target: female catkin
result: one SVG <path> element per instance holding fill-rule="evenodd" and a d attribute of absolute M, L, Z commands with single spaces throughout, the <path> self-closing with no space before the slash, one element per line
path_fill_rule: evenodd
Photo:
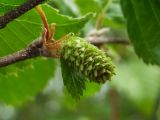
<path fill-rule="evenodd" d="M 79 73 L 82 77 L 83 76 L 89 80 L 95 82 L 99 83 L 103 83 L 107 80 L 110 80 L 112 75 L 114 74 L 114 66 L 112 62 L 110 57 L 107 57 L 105 53 L 89 43 L 83 39 L 75 36 L 71 37 L 70 36 L 69 40 L 65 40 L 62 46 L 61 53 L 62 59 L 66 60 L 66 61 L 72 69 Z"/>

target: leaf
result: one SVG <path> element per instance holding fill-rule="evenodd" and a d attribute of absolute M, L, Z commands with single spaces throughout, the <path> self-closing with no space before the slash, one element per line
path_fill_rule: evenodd
<path fill-rule="evenodd" d="M 34 96 L 41 91 L 45 86 L 50 78 L 53 77 L 54 73 L 55 65 L 53 60 L 35 59 L 33 63 L 34 63 L 32 67 L 27 67 L 22 70 L 20 70 L 18 71 L 18 75 L 7 75 L 9 76 L 0 75 L 0 99 L 4 102 L 8 104 L 16 105 L 20 105 L 24 102 L 30 99 L 33 99 L 33 95 Z"/>
<path fill-rule="evenodd" d="M 160 65 L 160 44 L 159 40 L 160 36 L 160 16 L 159 11 L 160 13 L 160 6 L 159 8 L 160 2 L 157 0 L 121 0 L 121 3 L 124 15 L 125 15 L 127 23 L 129 36 L 134 46 L 136 52 L 138 56 L 142 58 L 146 63 L 156 64 Z"/>
<path fill-rule="evenodd" d="M 83 90 L 87 89 L 86 88 L 85 83 L 86 80 L 81 76 L 77 74 L 78 73 L 69 67 L 69 66 L 64 59 L 61 59 L 61 66 L 62 72 L 63 82 L 67 90 L 71 95 L 73 98 L 78 99 L 83 95 Z"/>
<path fill-rule="evenodd" d="M 0 71 L 0 99 L 5 102 L 9 104 L 13 104 L 18 105 L 29 99 L 34 96 L 45 87 L 46 84 L 49 79 L 49 78 L 53 77 L 55 63 L 53 61 L 49 61 L 48 59 L 38 59 L 34 60 L 30 60 L 22 62 L 17 64 L 11 65 L 5 68 L 1 68 Z M 34 40 L 39 37 L 42 30 L 42 25 L 41 18 L 34 9 L 8 24 L 4 29 L 0 29 L 0 57 L 4 56 L 17 51 L 24 48 L 30 43 Z M 78 32 L 92 16 L 93 15 L 89 14 L 81 18 L 73 18 L 59 14 L 57 10 L 54 9 L 47 5 L 42 6 L 46 14 L 47 18 L 49 22 L 50 23 L 54 22 L 57 23 L 55 38 L 57 39 L 70 32 L 78 33 Z"/>
<path fill-rule="evenodd" d="M 29 0 L 0 0 L 0 15 L 2 15 L 7 12 L 11 10 L 12 10 L 20 5 L 21 5 Z M 46 0 L 46 1 L 47 1 L 48 0 Z"/>
<path fill-rule="evenodd" d="M 28 0 L 10 0 L 8 1 L 4 0 L 0 0 L 0 3 L 6 6 L 7 5 L 14 5 L 12 6 L 16 5 L 19 5 L 27 1 Z"/>
<path fill-rule="evenodd" d="M 90 97 L 88 96 L 92 96 L 96 93 L 99 92 L 99 91 L 101 87 L 102 86 L 96 83 L 92 82 L 90 82 L 86 81 L 86 91 L 84 93 L 83 97 L 84 99 Z"/>
<path fill-rule="evenodd" d="M 104 22 L 104 26 L 109 27 L 116 29 L 124 29 L 125 27 L 125 22 L 122 11 L 121 12 L 120 4 L 118 3 L 112 3 L 109 8 L 105 16 Z"/>
<path fill-rule="evenodd" d="M 75 2 L 78 7 L 81 14 L 85 14 L 89 12 L 96 12 L 96 13 L 100 10 L 100 6 L 98 1 L 92 0 L 75 0 Z"/>
<path fill-rule="evenodd" d="M 79 75 L 77 71 L 76 71 L 68 65 L 68 63 L 63 59 L 61 59 L 61 68 L 62 72 L 63 82 L 69 94 L 75 99 L 80 99 L 81 96 L 82 98 L 83 99 L 88 98 L 90 96 L 94 95 L 100 88 L 100 84 L 99 84 L 92 82 L 88 81 L 86 78 L 81 75 Z"/>
<path fill-rule="evenodd" d="M 93 14 L 91 13 L 89 13 L 84 16 L 80 18 L 74 18 L 67 16 L 59 14 L 59 11 L 58 10 L 51 7 L 47 5 L 43 5 L 42 7 L 46 14 L 48 22 L 51 24 L 52 23 L 56 23 L 56 32 L 54 37 L 57 39 L 71 32 L 75 33 L 76 35 L 80 30 L 81 29 L 82 29 L 87 22 L 93 17 Z M 27 19 L 25 16 L 25 20 L 34 22 L 36 25 L 36 23 L 40 23 L 42 22 L 40 17 L 39 16 L 36 12 L 37 11 L 34 11 L 31 16 L 31 13 L 27 13 L 28 15 Z M 22 22 L 23 20 L 23 15 L 21 18 Z"/>
<path fill-rule="evenodd" d="M 72 16 L 76 16 L 77 12 L 77 9 L 75 9 L 75 5 L 74 5 L 73 1 L 70 1 L 66 0 L 68 1 L 64 0 L 51 0 L 47 3 L 50 5 L 54 7 L 55 5 L 57 7 L 59 11 L 62 11 L 60 12 L 66 15 Z M 63 3 L 63 7 L 62 5 Z"/>

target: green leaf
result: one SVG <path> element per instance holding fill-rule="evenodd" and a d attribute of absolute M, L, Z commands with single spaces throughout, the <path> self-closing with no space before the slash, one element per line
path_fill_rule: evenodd
<path fill-rule="evenodd" d="M 12 6 L 17 5 L 19 5 L 27 1 L 28 0 L 8 0 L 10 1 L 4 0 L 0 0 L 0 3 L 4 5 L 14 5 Z"/>
<path fill-rule="evenodd" d="M 84 93 L 83 98 L 87 98 L 94 95 L 96 93 L 100 90 L 101 86 L 101 85 L 98 84 L 93 82 L 86 81 L 86 91 Z"/>
<path fill-rule="evenodd" d="M 0 71 L 0 99 L 5 102 L 9 104 L 20 104 L 34 96 L 44 87 L 49 79 L 49 78 L 53 77 L 53 75 L 55 63 L 52 61 L 41 59 L 37 59 L 35 60 L 30 60 L 9 66 L 5 68 L 1 68 Z M 4 56 L 17 51 L 24 48 L 30 43 L 34 40 L 39 37 L 42 30 L 42 22 L 40 17 L 35 10 L 36 9 L 33 9 L 17 19 L 8 24 L 4 29 L 0 29 L 0 57 Z M 73 18 L 59 14 L 57 10 L 54 9 L 47 5 L 42 6 L 46 14 L 49 23 L 53 23 L 53 22 L 57 24 L 55 36 L 56 40 L 62 36 L 71 32 L 78 33 L 78 32 L 92 16 L 93 15 L 89 14 L 81 18 Z M 33 86 L 32 88 L 30 87 Z"/>
<path fill-rule="evenodd" d="M 2 15 L 11 10 L 12 10 L 18 6 L 26 2 L 28 0 L 0 0 L 0 15 Z"/>
<path fill-rule="evenodd" d="M 93 95 L 100 90 L 100 86 L 102 85 L 92 82 L 91 82 L 88 80 L 83 76 L 79 74 L 78 73 L 78 72 L 74 70 L 74 69 L 69 66 L 69 62 L 68 64 L 67 61 L 62 58 L 61 59 L 61 67 L 63 82 L 65 87 L 67 91 L 65 91 L 67 94 L 65 94 L 65 103 L 69 103 L 71 108 L 72 105 L 72 107 L 75 106 L 76 102 L 75 104 L 75 99 L 77 100 L 81 98 L 81 99 L 85 99 Z M 71 99 L 68 95 L 68 93 L 73 97 Z"/>
<path fill-rule="evenodd" d="M 121 0 L 121 3 L 123 11 L 127 21 L 128 30 L 129 36 L 135 48 L 135 50 L 138 56 L 140 57 L 147 63 L 157 64 L 160 65 L 160 44 L 159 40 L 160 36 L 160 6 L 159 8 L 160 2 L 157 0 Z"/>
<path fill-rule="evenodd" d="M 72 16 L 76 16 L 77 12 L 77 9 L 75 9 L 75 6 L 72 1 L 64 0 L 51 0 L 47 3 L 50 5 L 57 8 L 59 11 L 62 11 L 60 12 L 66 15 Z M 62 5 L 63 3 L 63 7 Z"/>
<path fill-rule="evenodd" d="M 47 83 L 49 79 L 53 77 L 54 73 L 55 65 L 53 60 L 35 59 L 32 66 L 24 68 L 23 70 L 19 70 L 17 75 L 7 75 L 9 76 L 0 75 L 0 100 L 8 104 L 16 105 L 20 105 L 24 102 L 31 99 L 44 88 Z M 10 69 L 10 66 L 9 67 Z"/>
<path fill-rule="evenodd" d="M 72 97 L 78 99 L 82 96 L 87 97 L 92 95 L 98 91 L 100 87 L 100 85 L 92 82 L 96 82 L 99 83 L 98 80 L 98 78 L 93 78 L 89 80 L 89 76 L 87 79 L 86 73 L 84 76 L 83 72 L 84 73 L 81 69 L 81 72 L 78 70 L 82 68 L 77 67 L 77 69 L 73 67 L 75 67 L 76 66 L 73 60 L 72 62 L 67 59 L 66 61 L 66 59 L 62 57 L 61 60 L 61 65 L 63 81 L 66 88 L 68 92 L 69 93 L 70 93 Z M 70 51 L 72 50 L 68 48 L 67 48 L 70 53 L 74 53 Z M 84 61 L 85 57 L 83 58 L 85 65 L 87 65 L 87 62 L 85 62 Z M 74 59 L 74 56 L 70 55 L 69 56 Z M 84 69 L 85 70 L 89 67 L 85 66 Z M 93 73 L 93 69 L 92 71 L 91 69 L 89 73 Z M 83 43 L 81 40 L 82 44 L 81 44 L 84 48 Z M 77 50 L 72 48 L 74 51 L 74 52 Z M 87 89 L 88 90 L 84 92 L 85 89 Z M 76 45 L 72 44 L 74 45 L 72 46 L 78 46 Z M 79 47 L 76 49 L 80 49 Z M 77 58 L 75 59 L 79 59 L 81 58 Z M 84 64 L 82 63 L 80 62 L 80 64 Z M 68 53 L 67 51 L 64 52 Z M 78 54 L 81 55 L 83 55 L 82 54 Z M 86 56 L 87 57 L 89 57 L 90 56 Z M 83 54 L 84 56 L 86 55 Z M 94 54 L 93 56 L 95 57 Z M 100 73 L 100 68 L 99 71 Z M 72 42 L 73 44 L 73 41 Z M 77 51 L 78 53 L 78 50 Z M 87 50 L 86 51 L 87 53 Z M 86 59 L 87 61 L 87 58 Z M 90 62 L 91 64 L 91 61 Z M 109 64 L 109 61 L 108 62 Z M 102 70 L 102 67 L 101 68 Z"/>
<path fill-rule="evenodd" d="M 65 63 L 67 62 L 63 59 L 61 59 L 61 66 L 62 72 L 63 82 L 67 90 L 72 97 L 76 99 L 77 99 L 81 98 L 79 97 L 83 95 L 83 90 L 85 90 L 86 89 L 85 82 L 86 81 L 82 76 L 78 75 L 78 73 L 69 67 L 68 63 Z"/>
<path fill-rule="evenodd" d="M 21 5 L 29 0 L 0 0 L 0 15 L 2 15 L 11 10 L 12 10 L 20 5 Z M 46 1 L 47 1 L 48 0 L 46 0 Z"/>
<path fill-rule="evenodd" d="M 96 12 L 96 13 L 100 10 L 100 6 L 98 1 L 92 0 L 74 0 L 79 9 L 79 10 L 81 14 L 85 14 L 89 12 Z"/>
<path fill-rule="evenodd" d="M 118 3 L 112 3 L 109 8 L 105 16 L 104 22 L 104 26 L 109 27 L 116 29 L 123 29 L 127 26 L 125 26 L 125 22 L 122 11 L 121 12 L 120 4 Z"/>

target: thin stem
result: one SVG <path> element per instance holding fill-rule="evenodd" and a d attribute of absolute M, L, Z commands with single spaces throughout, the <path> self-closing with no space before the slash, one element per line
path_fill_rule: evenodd
<path fill-rule="evenodd" d="M 102 10 L 104 12 L 106 12 L 109 8 L 109 7 L 113 0 L 108 0 L 108 1 Z"/>
<path fill-rule="evenodd" d="M 158 116 L 156 115 L 158 115 L 158 111 L 160 104 L 160 91 L 159 94 L 158 94 L 156 99 L 155 100 L 154 104 L 153 109 L 150 120 L 158 120 Z"/>
<path fill-rule="evenodd" d="M 118 93 L 116 90 L 117 89 L 111 88 L 111 90 L 109 92 L 110 101 L 111 111 L 111 120 L 119 120 L 120 118 L 119 112 L 118 99 L 119 98 Z"/>
<path fill-rule="evenodd" d="M 35 8 L 41 17 L 44 27 L 47 31 L 46 32 L 46 38 L 48 41 L 49 35 L 49 27 L 46 16 L 44 12 L 40 6 L 36 6 Z"/>
<path fill-rule="evenodd" d="M 97 18 L 96 25 L 96 29 L 99 30 L 100 29 L 102 25 L 104 20 L 104 16 L 105 16 L 103 12 L 99 13 Z"/>
<path fill-rule="evenodd" d="M 110 5 L 112 2 L 112 0 L 108 0 L 106 3 L 106 4 L 99 13 L 97 19 L 96 24 L 96 28 L 98 31 L 101 27 L 105 18 L 105 13 L 108 9 Z"/>

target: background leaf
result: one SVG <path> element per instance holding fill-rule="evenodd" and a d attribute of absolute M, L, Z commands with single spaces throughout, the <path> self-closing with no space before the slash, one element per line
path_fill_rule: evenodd
<path fill-rule="evenodd" d="M 122 29 L 121 30 L 125 28 L 125 22 L 122 11 L 121 10 L 121 6 L 120 8 L 119 2 L 112 2 L 112 3 L 108 9 L 105 16 L 104 22 L 104 26 L 109 27 L 113 29 L 113 28 L 116 29 L 120 29 L 118 30 Z"/>
<path fill-rule="evenodd" d="M 92 0 L 86 0 L 88 1 L 84 0 L 74 0 L 76 4 L 77 5 L 79 10 L 81 14 L 85 14 L 89 12 L 96 12 L 100 10 L 100 5 L 98 1 Z"/>
<path fill-rule="evenodd" d="M 6 0 L 0 0 L 0 15 L 2 15 L 11 10 L 12 10 L 20 5 L 21 5 L 29 0 L 8 0 L 10 1 Z M 44 0 L 46 1 L 48 0 Z"/>
<path fill-rule="evenodd" d="M 13 9 L 19 5 L 20 5 L 27 1 L 28 0 L 8 0 L 10 1 L 6 0 L 0 0 L 0 15 L 5 13 Z"/>
<path fill-rule="evenodd" d="M 33 63 L 31 67 L 22 68 L 24 69 L 17 72 L 19 73 L 15 75 L 7 75 L 9 76 L 0 75 L 0 99 L 4 102 L 8 104 L 16 105 L 20 105 L 27 100 L 31 99 L 44 88 L 48 81 L 50 79 L 53 77 L 54 73 L 53 71 L 55 67 L 54 65 L 54 61 L 52 60 L 47 60 L 47 61 L 43 59 L 36 59 L 33 61 L 34 65 Z M 15 72 L 15 69 L 14 70 Z"/>
<path fill-rule="evenodd" d="M 159 79 L 160 75 L 159 68 L 155 66 L 147 66 L 142 62 L 140 62 L 136 56 L 132 53 L 129 54 L 133 57 L 128 59 L 130 60 L 124 62 L 119 65 L 117 65 L 117 69 L 116 73 L 117 75 L 113 77 L 113 81 L 111 82 L 116 88 L 119 92 L 119 93 L 127 98 L 132 101 L 132 104 L 136 106 L 142 113 L 148 116 L 150 116 L 151 115 L 154 108 L 154 102 L 157 97 L 159 94 L 160 87 L 160 83 Z"/>
<path fill-rule="evenodd" d="M 136 0 L 121 0 L 121 3 L 123 11 L 127 21 L 127 24 L 129 36 L 135 48 L 135 50 L 138 56 L 140 57 L 147 63 L 157 64 L 160 65 L 160 44 L 159 40 L 160 36 L 160 16 L 159 11 L 160 13 L 160 6 L 159 8 L 160 2 L 157 0 L 140 0 L 142 1 Z"/>

